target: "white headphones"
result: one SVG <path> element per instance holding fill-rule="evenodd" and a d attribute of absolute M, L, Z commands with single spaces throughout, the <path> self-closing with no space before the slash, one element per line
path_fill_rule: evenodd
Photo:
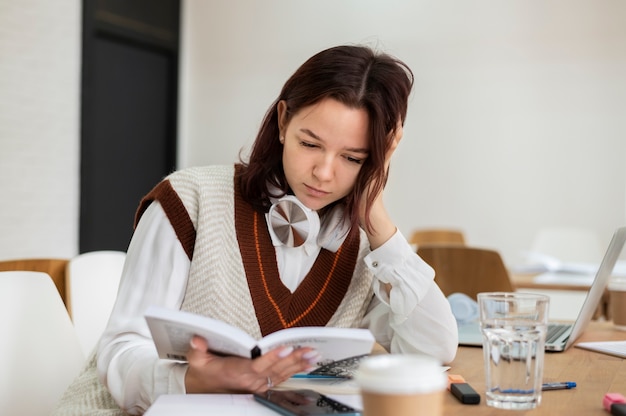
<path fill-rule="evenodd" d="M 318 236 L 320 228 L 320 220 L 317 212 L 308 208 L 293 195 L 286 195 L 277 202 L 272 205 L 268 213 L 270 226 L 269 230 L 273 238 L 279 241 L 284 245 L 290 247 L 298 247 L 310 241 L 315 241 Z"/>

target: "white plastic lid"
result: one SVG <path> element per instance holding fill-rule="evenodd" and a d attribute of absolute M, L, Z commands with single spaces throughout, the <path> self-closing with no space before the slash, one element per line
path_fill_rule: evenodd
<path fill-rule="evenodd" d="M 393 394 L 429 393 L 445 389 L 447 382 L 447 378 L 444 373 L 444 369 L 438 361 L 428 356 L 396 354 L 373 355 L 361 361 L 354 377 L 360 387 L 364 391 Z"/>

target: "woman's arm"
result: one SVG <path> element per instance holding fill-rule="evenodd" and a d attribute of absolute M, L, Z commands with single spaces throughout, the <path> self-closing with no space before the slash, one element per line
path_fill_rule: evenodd
<path fill-rule="evenodd" d="M 421 353 L 430 355 L 445 363 L 451 362 L 456 354 L 458 339 L 457 325 L 447 300 L 434 281 L 434 271 L 412 249 L 400 232 L 396 232 L 386 243 L 365 257 L 365 261 L 370 271 L 375 275 L 374 290 L 376 294 L 364 319 L 363 325 L 371 329 L 377 340 L 392 353 Z"/>
<path fill-rule="evenodd" d="M 433 269 L 416 254 L 394 224 L 383 203 L 383 191 L 375 196 L 369 215 L 369 222 L 365 217 L 365 205 L 369 193 L 364 193 L 361 203 L 361 224 L 367 236 L 372 252 L 365 258 L 366 264 L 377 280 L 374 284 L 374 290 L 376 294 L 363 323 L 371 329 L 379 343 L 386 347 L 392 352 L 419 352 L 433 356 L 446 363 L 451 362 L 455 355 L 458 343 L 458 335 L 456 323 L 447 300 L 435 282 Z M 392 143 L 386 155 L 386 169 L 388 170 L 392 156 L 404 134 L 400 120 L 395 130 Z"/>
<path fill-rule="evenodd" d="M 173 361 L 159 360 L 148 328 L 144 318 L 144 311 L 150 304 L 179 309 L 182 303 L 190 262 L 163 210 L 158 202 L 153 202 L 147 209 L 137 227 L 130 243 L 115 305 L 104 333 L 99 343 L 98 358 L 98 371 L 100 379 L 108 388 L 117 403 L 129 413 L 143 413 L 158 395 L 166 393 L 184 393 L 184 377 L 187 366 Z"/>

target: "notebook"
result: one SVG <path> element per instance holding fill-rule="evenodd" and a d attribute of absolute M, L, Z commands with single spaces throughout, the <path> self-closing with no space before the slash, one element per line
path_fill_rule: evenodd
<path fill-rule="evenodd" d="M 545 350 L 556 352 L 564 351 L 571 347 L 584 331 L 591 320 L 599 304 L 612 272 L 626 240 L 626 227 L 621 227 L 616 230 L 602 261 L 597 271 L 575 323 L 549 323 L 547 332 Z M 458 325 L 459 345 L 482 346 L 482 336 L 478 322 L 470 322 Z"/>
<path fill-rule="evenodd" d="M 575 345 L 576 347 L 611 355 L 622 358 L 626 358 L 626 341 L 598 341 L 594 342 L 581 342 Z"/>

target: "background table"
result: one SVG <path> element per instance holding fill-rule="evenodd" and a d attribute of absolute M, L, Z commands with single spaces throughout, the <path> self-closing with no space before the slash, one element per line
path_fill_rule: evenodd
<path fill-rule="evenodd" d="M 591 285 L 585 284 L 579 284 L 575 283 L 575 279 L 571 282 L 567 284 L 563 283 L 536 283 L 535 278 L 539 275 L 536 273 L 514 273 L 510 275 L 511 281 L 517 291 L 523 291 L 526 289 L 532 289 L 529 291 L 551 295 L 568 293 L 577 295 L 575 297 L 580 300 L 580 306 L 582 306 L 582 300 L 584 297 L 584 293 L 589 291 Z M 606 289 L 594 315 L 594 319 L 598 319 L 602 318 L 610 320 L 610 308 L 609 306 L 610 298 L 608 290 Z M 572 316 L 568 318 L 574 320 L 576 316 Z"/>

